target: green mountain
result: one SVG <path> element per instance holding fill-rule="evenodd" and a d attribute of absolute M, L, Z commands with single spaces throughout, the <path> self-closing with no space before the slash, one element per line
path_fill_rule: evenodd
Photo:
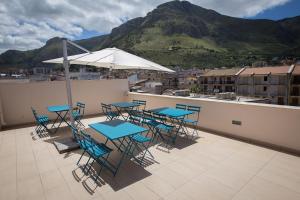
<path fill-rule="evenodd" d="M 206 9 L 192 4 L 186 1 L 172 1 L 162 4 L 144 17 L 135 18 L 113 29 L 110 34 L 77 41 L 75 42 L 90 50 L 98 50 L 107 47 L 117 47 L 144 57 L 166 66 L 171 66 L 178 65 L 186 67 L 208 67 L 237 66 L 250 64 L 255 61 L 270 61 L 275 57 L 285 57 L 287 56 L 300 57 L 300 16 L 276 21 L 270 20 L 259 20 L 236 18 L 222 15 L 212 10 Z M 0 67 L 31 67 L 43 65 L 40 61 L 62 56 L 61 43 L 59 38 L 52 38 L 42 47 L 38 49 L 27 51 L 22 51 L 10 50 L 0 55 Z M 73 54 L 80 52 L 71 48 L 69 51 Z"/>

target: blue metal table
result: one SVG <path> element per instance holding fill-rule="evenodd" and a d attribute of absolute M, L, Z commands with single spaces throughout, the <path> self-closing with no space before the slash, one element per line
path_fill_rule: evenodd
<path fill-rule="evenodd" d="M 152 111 L 152 112 L 157 114 L 164 115 L 169 118 L 172 124 L 174 125 L 176 129 L 175 134 L 175 140 L 178 135 L 178 134 L 184 123 L 183 119 L 188 115 L 193 114 L 193 112 L 191 111 L 180 109 L 169 107 L 161 107 L 163 108 L 158 108 L 150 110 Z M 173 144 L 175 141 L 174 139 Z"/>
<path fill-rule="evenodd" d="M 160 108 L 152 109 L 151 111 L 155 113 L 165 115 L 170 118 L 182 118 L 188 115 L 193 114 L 193 112 L 191 111 L 180 109 L 178 109 L 170 107 L 164 107 Z"/>
<path fill-rule="evenodd" d="M 110 163 L 110 167 L 112 168 L 110 170 L 115 176 L 125 156 L 126 155 L 130 155 L 130 151 L 135 142 L 130 137 L 136 134 L 145 132 L 150 130 L 140 126 L 138 126 L 129 122 L 117 119 L 114 120 L 108 121 L 90 124 L 89 125 L 92 129 L 106 137 L 106 141 L 105 144 L 110 140 L 115 147 L 120 151 L 122 152 L 122 156 L 116 167 Z M 125 140 L 127 144 L 123 144 Z M 118 146 L 117 141 L 120 143 Z"/>
<path fill-rule="evenodd" d="M 135 102 L 118 102 L 116 103 L 110 104 L 115 107 L 120 116 L 123 116 L 121 117 L 125 120 L 128 120 L 130 116 L 130 111 L 134 109 L 135 107 L 139 107 L 141 105 Z M 126 116 L 123 114 L 124 112 L 127 113 L 127 116 Z"/>
<path fill-rule="evenodd" d="M 63 122 L 67 123 L 67 125 L 69 125 L 70 127 L 70 125 L 66 118 L 69 111 L 69 108 L 71 108 L 67 105 L 56 105 L 52 106 L 48 106 L 47 108 L 49 112 L 52 112 L 57 114 L 57 118 L 54 121 L 52 127 L 51 125 L 51 129 L 54 128 L 55 128 L 54 134 L 55 133 L 56 133 L 60 127 Z M 56 128 L 55 126 L 55 122 L 56 124 L 59 120 L 59 124 Z"/>

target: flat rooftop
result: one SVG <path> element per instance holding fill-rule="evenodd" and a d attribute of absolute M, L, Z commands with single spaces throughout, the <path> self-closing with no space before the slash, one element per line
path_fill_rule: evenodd
<path fill-rule="evenodd" d="M 12 129 L 0 132 L 0 199 L 6 200 L 13 199 L 28 199 L 32 200 L 53 199 L 108 199 L 136 200 L 157 199 L 189 199 L 196 200 L 200 199 L 219 200 L 232 199 L 236 200 L 269 199 L 277 199 L 300 200 L 300 157 L 283 153 L 247 143 L 205 132 L 199 130 L 199 137 L 195 140 L 188 140 L 184 138 L 178 138 L 174 148 L 168 150 L 158 144 L 149 148 L 155 159 L 147 159 L 147 164 L 143 167 L 130 160 L 126 160 L 121 167 L 116 177 L 104 170 L 101 174 L 100 181 L 96 184 L 88 174 L 84 174 L 81 169 L 76 163 L 82 151 L 78 150 L 63 154 L 59 154 L 52 143 L 56 139 L 70 135 L 68 128 L 62 128 L 57 134 L 41 138 L 36 135 L 33 127 L 29 127 Z M 90 123 L 104 121 L 104 116 L 81 120 L 86 126 Z M 86 130 L 98 140 L 104 141 L 100 135 L 91 130 Z M 112 154 L 111 160 L 118 160 L 119 153 Z"/>

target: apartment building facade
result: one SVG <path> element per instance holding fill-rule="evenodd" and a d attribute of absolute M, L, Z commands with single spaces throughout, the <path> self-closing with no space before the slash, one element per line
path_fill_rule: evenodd
<path fill-rule="evenodd" d="M 218 69 L 212 70 L 199 77 L 199 85 L 201 93 L 206 94 L 215 94 L 223 92 L 235 92 L 239 96 L 251 97 L 265 99 L 272 104 L 300 106 L 300 65 L 293 65 L 289 66 L 283 66 L 261 67 L 249 68 L 251 67 L 227 69 Z"/>
<path fill-rule="evenodd" d="M 212 94 L 224 92 L 235 92 L 236 90 L 236 80 L 238 75 L 243 68 L 233 68 L 231 69 L 215 69 L 207 72 L 200 76 L 199 77 L 199 82 L 200 92 L 206 94 Z"/>
<path fill-rule="evenodd" d="M 300 65 L 296 65 L 293 70 L 291 74 L 290 80 L 290 84 L 289 93 L 290 94 L 289 99 L 289 105 L 298 106 L 300 106 Z"/>
<path fill-rule="evenodd" d="M 270 103 L 275 104 L 283 105 L 287 105 L 289 101 L 289 76 L 294 66 L 279 66 L 277 67 L 264 67 L 250 68 L 246 68 L 238 75 L 237 80 L 237 89 L 236 94 L 242 96 L 247 96 L 259 98 L 269 99 Z"/>

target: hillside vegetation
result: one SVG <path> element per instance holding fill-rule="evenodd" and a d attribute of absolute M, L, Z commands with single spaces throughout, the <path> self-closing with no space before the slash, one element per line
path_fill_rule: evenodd
<path fill-rule="evenodd" d="M 285 57 L 287 56 L 300 57 L 300 16 L 277 21 L 269 20 L 255 20 L 236 18 L 222 15 L 214 11 L 203 8 L 192 4 L 186 1 L 173 1 L 161 5 L 145 16 L 133 19 L 113 29 L 110 34 L 95 37 L 83 40 L 74 41 L 92 51 L 108 47 L 117 47 L 144 57 L 166 66 L 170 66 L 179 65 L 185 67 L 230 67 L 235 66 L 248 65 L 256 61 L 269 61 L 276 57 Z M 0 67 L 31 67 L 45 65 L 41 61 L 62 56 L 61 40 L 58 38 L 52 38 L 42 47 L 38 49 L 27 51 L 22 51 L 10 50 L 0 55 Z M 79 52 L 71 47 L 70 52 L 73 54 Z"/>

